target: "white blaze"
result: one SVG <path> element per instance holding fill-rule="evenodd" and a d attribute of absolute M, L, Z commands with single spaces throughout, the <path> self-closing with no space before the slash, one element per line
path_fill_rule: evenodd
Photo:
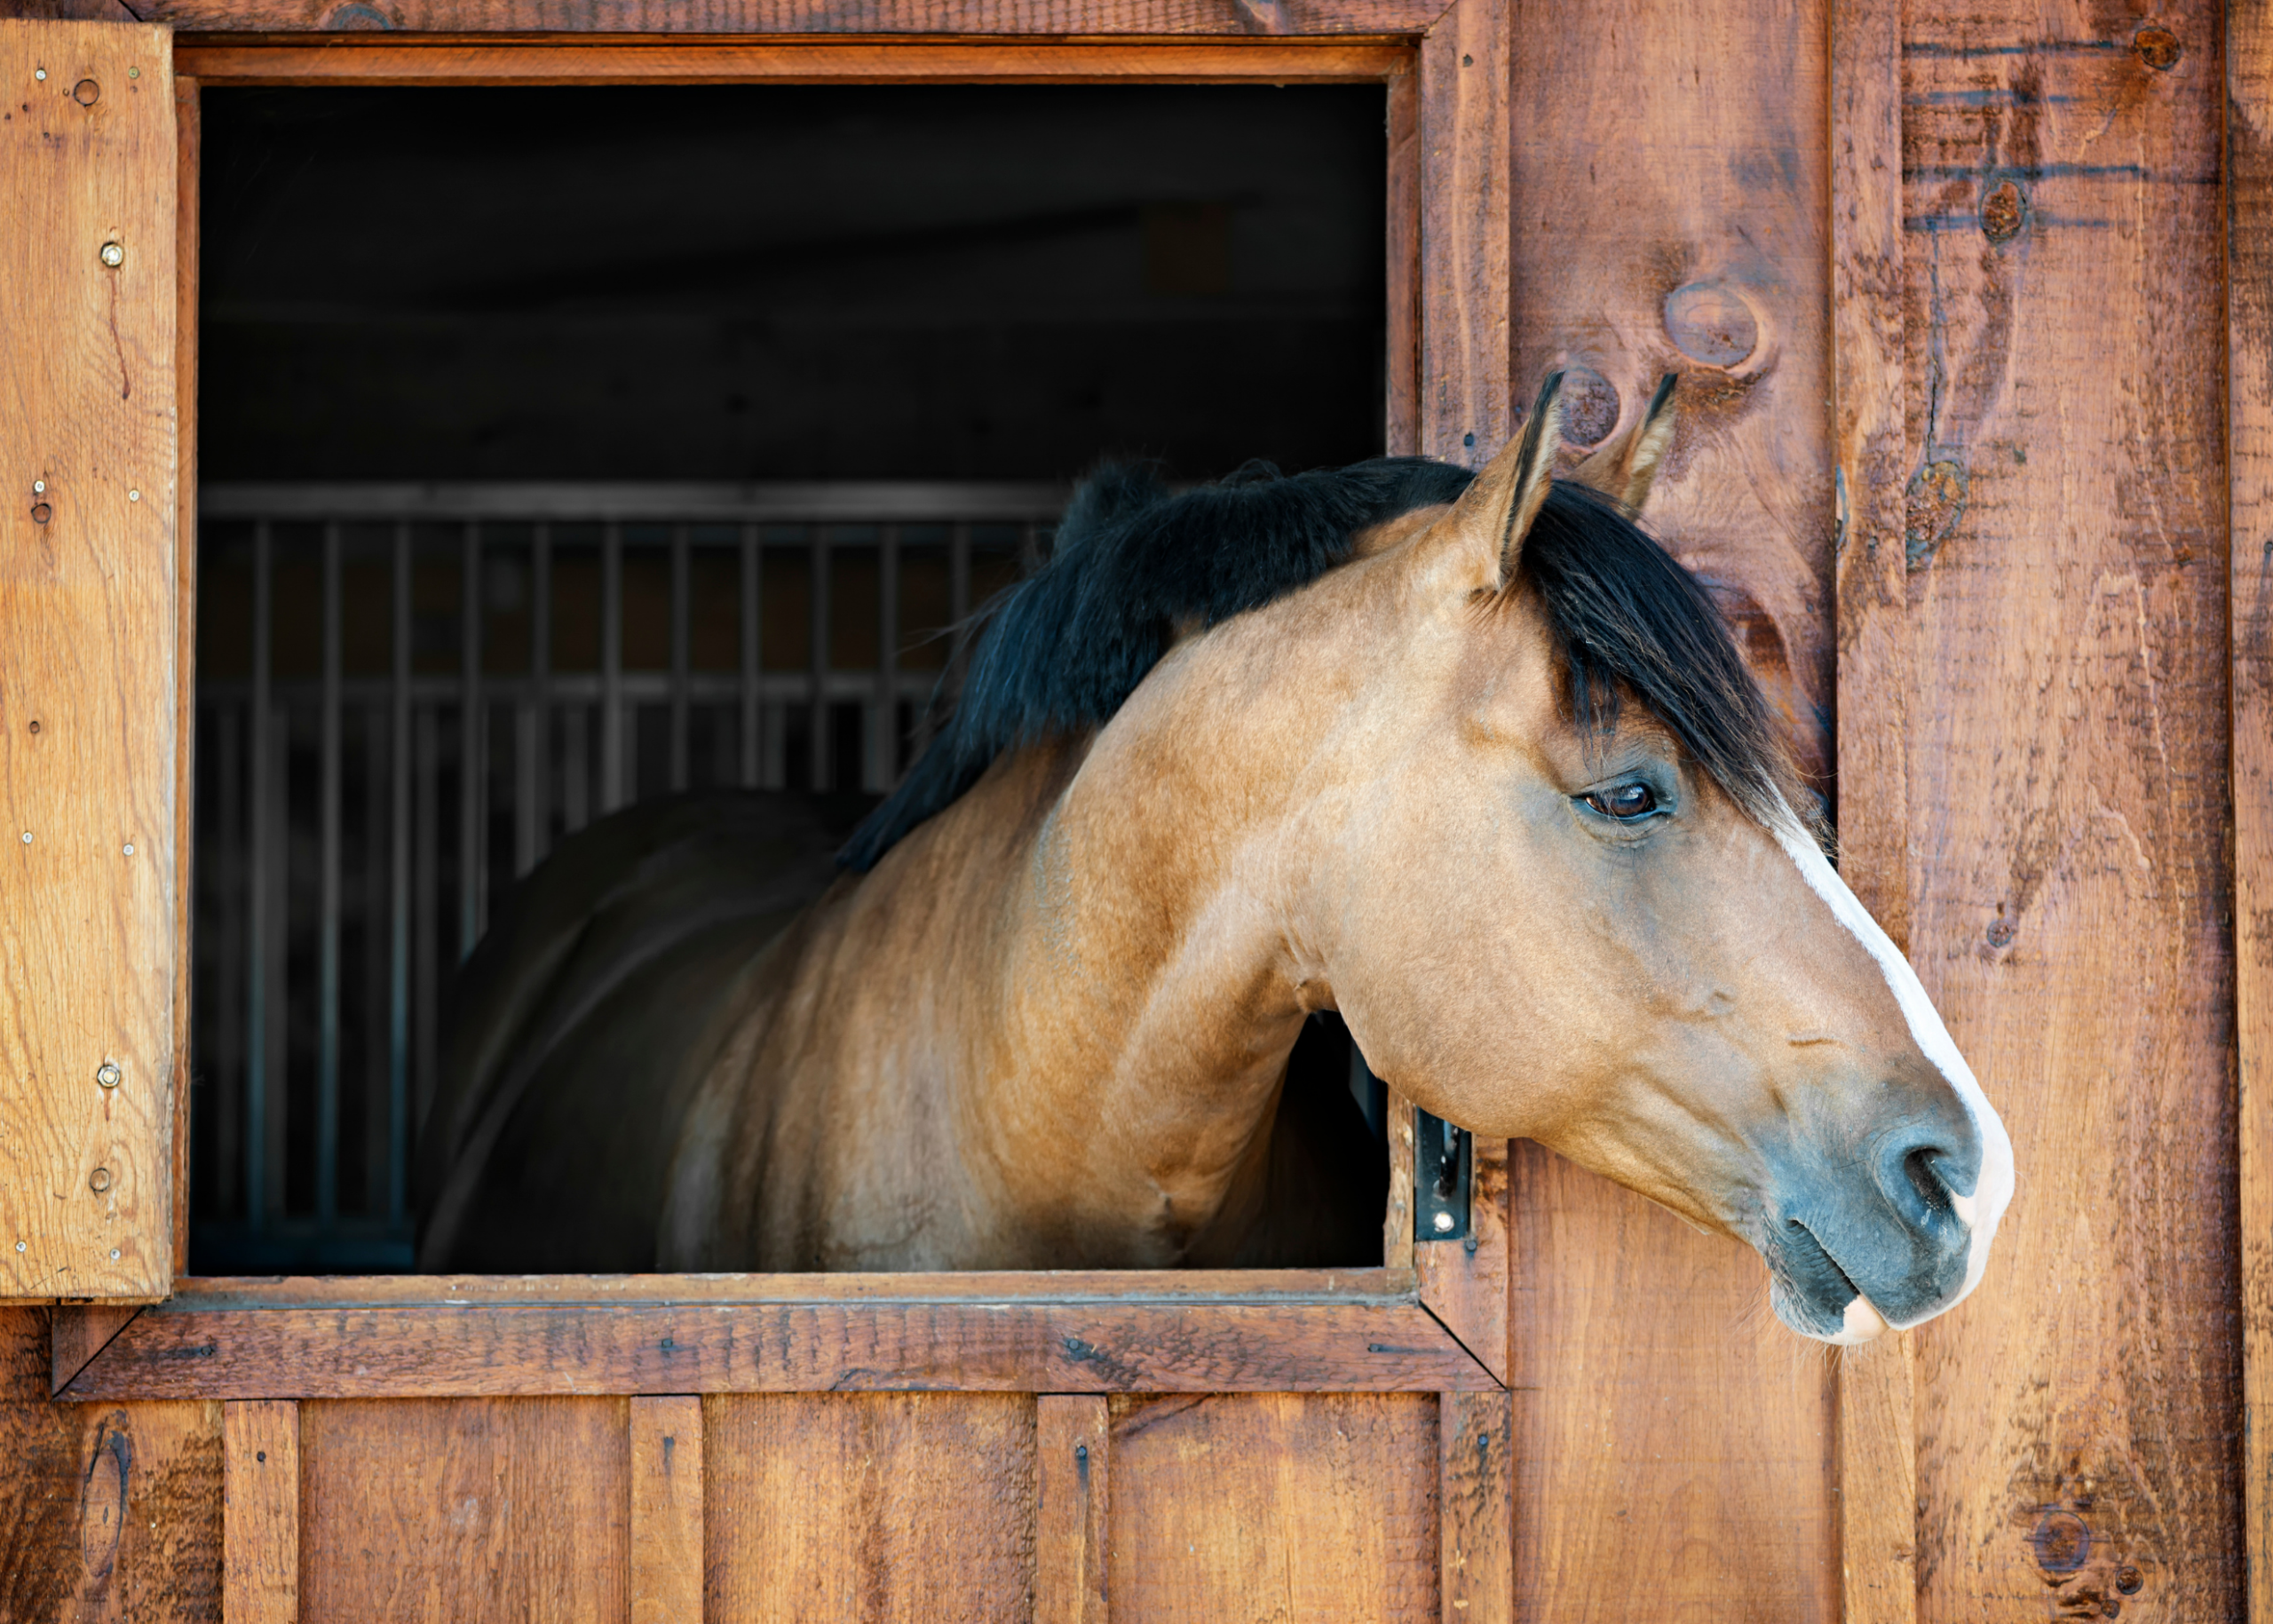
<path fill-rule="evenodd" d="M 1952 1195 L 1952 1208 L 1969 1231 L 1970 1243 L 1966 1279 L 1957 1294 L 1912 1325 L 1946 1310 L 1968 1295 L 1984 1275 L 1993 1236 L 2015 1189 L 2015 1167 L 2010 1138 L 1907 961 L 1828 862 L 1816 841 L 1788 813 L 1772 831 L 1810 887 L 1873 957 L 1902 1010 L 1917 1048 L 1939 1069 L 1969 1111 L 1981 1140 L 1982 1161 L 1975 1192 L 1969 1196 Z M 1833 1342 L 1868 1341 L 1888 1324 L 1873 1307 L 1857 1302 L 1848 1309 L 1846 1331 Z M 1858 1305 L 1876 1325 L 1858 1323 Z"/>

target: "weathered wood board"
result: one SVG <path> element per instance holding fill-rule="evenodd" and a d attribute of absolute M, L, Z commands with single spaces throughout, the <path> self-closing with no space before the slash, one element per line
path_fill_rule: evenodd
<path fill-rule="evenodd" d="M 176 123 L 170 42 L 162 28 L 0 21 L 0 286 L 7 289 L 7 342 L 0 345 L 0 1297 L 161 1297 L 173 1277 L 176 924 Z"/>

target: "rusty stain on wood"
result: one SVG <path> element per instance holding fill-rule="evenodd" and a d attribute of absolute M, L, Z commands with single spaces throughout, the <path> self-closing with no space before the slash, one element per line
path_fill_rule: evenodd
<path fill-rule="evenodd" d="M 223 1615 L 229 1624 L 294 1624 L 299 1616 L 299 1406 L 287 1401 L 242 1401 L 223 1405 Z"/>
<path fill-rule="evenodd" d="M 630 1624 L 680 1624 L 702 1618 L 706 1497 L 704 1418 L 699 1396 L 638 1397 L 630 1400 Z"/>
<path fill-rule="evenodd" d="M 1034 1617 L 1036 1624 L 1106 1624 L 1110 1612 L 1106 1557 L 1111 1497 L 1111 1447 L 1107 1399 L 1101 1396 L 1043 1394 L 1036 1401 L 1037 1501 Z"/>
<path fill-rule="evenodd" d="M 0 218 L 9 221 L 8 341 L 0 350 L 0 642 L 8 657 L 0 710 L 0 1298 L 154 1298 L 172 1280 L 175 925 L 176 361 L 176 115 L 168 31 L 155 27 L 0 20 L 0 78 L 15 105 L 0 125 Z M 90 106 L 68 94 L 84 78 L 114 87 Z M 107 1061 L 123 1068 L 122 1086 L 99 1089 L 95 1073 Z M 115 268 L 98 254 L 107 242 L 131 247 Z M 100 1194 L 88 1188 L 95 1167 L 114 1176 Z M 34 522 L 34 482 L 51 520 Z"/>

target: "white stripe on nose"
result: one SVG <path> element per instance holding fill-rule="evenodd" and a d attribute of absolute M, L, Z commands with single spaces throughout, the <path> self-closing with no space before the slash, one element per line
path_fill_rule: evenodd
<path fill-rule="evenodd" d="M 1952 1194 L 1952 1207 L 1970 1232 L 1967 1275 L 1961 1289 L 1911 1325 L 1946 1310 L 1968 1295 L 1983 1276 L 1995 1232 L 2015 1191 L 2016 1174 L 2010 1139 L 1908 962 L 1830 865 L 1819 847 L 1786 808 L 1772 832 L 1810 886 L 1874 959 L 1904 1014 L 1914 1043 L 1941 1072 L 1971 1114 L 1982 1145 L 1981 1168 L 1971 1196 Z M 1851 1329 L 1855 1305 L 1849 1305 Z"/>

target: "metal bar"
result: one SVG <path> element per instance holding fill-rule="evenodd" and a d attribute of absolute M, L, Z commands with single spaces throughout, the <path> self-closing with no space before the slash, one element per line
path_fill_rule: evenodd
<path fill-rule="evenodd" d="M 597 674 L 554 673 L 547 682 L 547 695 L 553 705 L 598 704 L 606 689 Z M 687 683 L 690 705 L 736 705 L 742 691 L 739 674 L 693 672 Z M 671 683 L 668 672 L 623 672 L 617 691 L 628 704 L 669 704 Z M 872 701 L 878 689 L 874 669 L 835 669 L 828 673 L 824 690 L 834 701 Z M 759 681 L 760 701 L 809 700 L 813 687 L 810 671 L 765 673 Z M 533 700 L 527 675 L 484 676 L 481 690 L 491 709 Z M 415 677 L 410 688 L 415 701 L 455 707 L 460 693 L 459 677 L 454 673 Z M 384 701 L 392 690 L 388 677 L 344 677 L 341 693 L 345 705 Z M 272 701 L 303 700 L 312 711 L 321 702 L 321 679 L 277 679 L 271 680 Z M 202 689 L 201 697 L 210 701 L 243 699 L 250 690 L 245 679 L 215 678 Z M 927 693 L 931 679 L 923 672 L 901 670 L 894 679 L 902 701 Z"/>
<path fill-rule="evenodd" d="M 740 778 L 744 788 L 756 788 L 764 781 L 760 755 L 761 593 L 761 556 L 758 527 L 752 521 L 741 525 L 740 541 L 741 566 L 740 638 L 741 680 L 740 702 Z"/>
<path fill-rule="evenodd" d="M 669 787 L 674 793 L 687 788 L 689 780 L 689 724 L 687 688 L 691 658 L 690 590 L 690 561 L 687 527 L 683 524 L 673 527 L 670 543 L 670 656 Z"/>
<path fill-rule="evenodd" d="M 199 493 L 200 515 L 208 521 L 234 519 L 370 520 L 621 522 L 666 520 L 689 522 L 856 523 L 1049 520 L 1062 511 L 1068 492 L 1065 486 L 1041 483 L 885 481 L 729 484 L 497 482 L 289 484 L 220 483 L 203 485 Z"/>
<path fill-rule="evenodd" d="M 260 1043 L 267 1058 L 269 1086 L 261 1125 L 266 1168 L 264 1224 L 283 1218 L 288 1193 L 289 1090 L 291 1052 L 288 989 L 291 867 L 290 766 L 292 708 L 272 712 L 270 728 L 264 742 L 267 758 L 267 827 L 273 837 L 255 860 L 269 868 L 265 928 L 269 947 L 263 967 L 265 1022 Z"/>
<path fill-rule="evenodd" d="M 358 707 L 362 721 L 363 747 L 362 803 L 358 854 L 360 882 L 359 937 L 361 946 L 361 1058 L 360 1068 L 361 1163 L 360 1212 L 375 1216 L 385 1214 L 391 1180 L 388 1080 L 390 1070 L 390 963 L 385 943 L 392 870 L 384 853 L 392 784 L 388 706 L 382 701 Z"/>
<path fill-rule="evenodd" d="M 872 793 L 888 792 L 899 777 L 901 733 L 899 721 L 898 647 L 899 634 L 899 527 L 887 524 L 880 531 L 878 551 L 878 654 L 873 714 L 875 718 L 868 741 L 867 782 L 863 786 Z"/>
<path fill-rule="evenodd" d="M 320 715 L 321 827 L 319 894 L 319 1049 L 317 1075 L 315 1196 L 317 1222 L 326 1226 L 337 1219 L 338 1153 L 341 786 L 343 742 L 340 697 L 342 645 L 340 525 L 336 520 L 324 525 L 322 544 L 322 697 Z"/>
<path fill-rule="evenodd" d="M 459 764 L 459 959 L 468 956 L 479 939 L 482 923 L 486 842 L 482 822 L 482 793 L 486 784 L 487 757 L 481 677 L 482 643 L 481 537 L 479 522 L 469 521 L 464 527 L 461 587 L 461 757 Z"/>
<path fill-rule="evenodd" d="M 265 1222 L 267 1208 L 268 1022 L 266 1008 L 269 906 L 268 857 L 277 842 L 271 828 L 269 792 L 273 540 L 268 520 L 256 522 L 254 542 L 252 687 L 248 731 L 249 836 L 248 845 L 247 1061 L 244 1092 L 247 1132 L 244 1160 L 245 1219 L 257 1234 Z"/>
<path fill-rule="evenodd" d="M 573 834 L 582 829 L 590 820 L 590 772 L 589 748 L 590 711 L 586 703 L 574 703 L 562 708 L 559 717 L 562 732 L 563 819 L 565 833 Z"/>
<path fill-rule="evenodd" d="M 816 524 L 811 527 L 809 592 L 811 695 L 810 788 L 817 791 L 830 788 L 832 780 L 830 707 L 828 695 L 829 629 L 829 548 L 828 526 Z"/>
<path fill-rule="evenodd" d="M 525 874 L 546 855 L 550 844 L 550 734 L 551 731 L 550 658 L 552 630 L 552 552 L 550 524 L 537 524 L 531 546 L 531 664 L 528 696 L 520 702 L 524 733 L 517 762 L 520 773 L 517 804 L 517 874 Z"/>
<path fill-rule="evenodd" d="M 413 1015 L 415 1051 L 413 1121 L 421 1116 L 436 1087 L 440 1036 L 439 962 L 442 950 L 442 916 L 440 902 L 440 716 L 437 708 L 424 707 L 416 710 L 414 727 L 416 827 Z"/>
<path fill-rule="evenodd" d="M 223 704 L 210 709 L 218 804 L 215 830 L 218 860 L 209 868 L 201 861 L 196 871 L 201 884 L 219 893 L 218 995 L 214 1002 L 214 1151 L 212 1206 L 222 1212 L 242 1191 L 245 1136 L 246 988 L 244 978 L 247 920 L 242 909 L 230 905 L 247 894 L 247 830 L 245 825 L 243 724 L 239 705 Z"/>
<path fill-rule="evenodd" d="M 411 840 L 412 760 L 411 753 L 414 603 L 411 535 L 408 520 L 396 524 L 392 543 L 391 683 L 389 741 L 391 756 L 388 1058 L 386 1211 L 390 1226 L 400 1227 L 406 1215 L 410 1073 Z"/>
<path fill-rule="evenodd" d="M 623 766 L 625 758 L 622 657 L 622 525 L 613 521 L 605 527 L 602 549 L 601 622 L 602 664 L 601 770 L 599 808 L 604 815 L 624 804 Z"/>

